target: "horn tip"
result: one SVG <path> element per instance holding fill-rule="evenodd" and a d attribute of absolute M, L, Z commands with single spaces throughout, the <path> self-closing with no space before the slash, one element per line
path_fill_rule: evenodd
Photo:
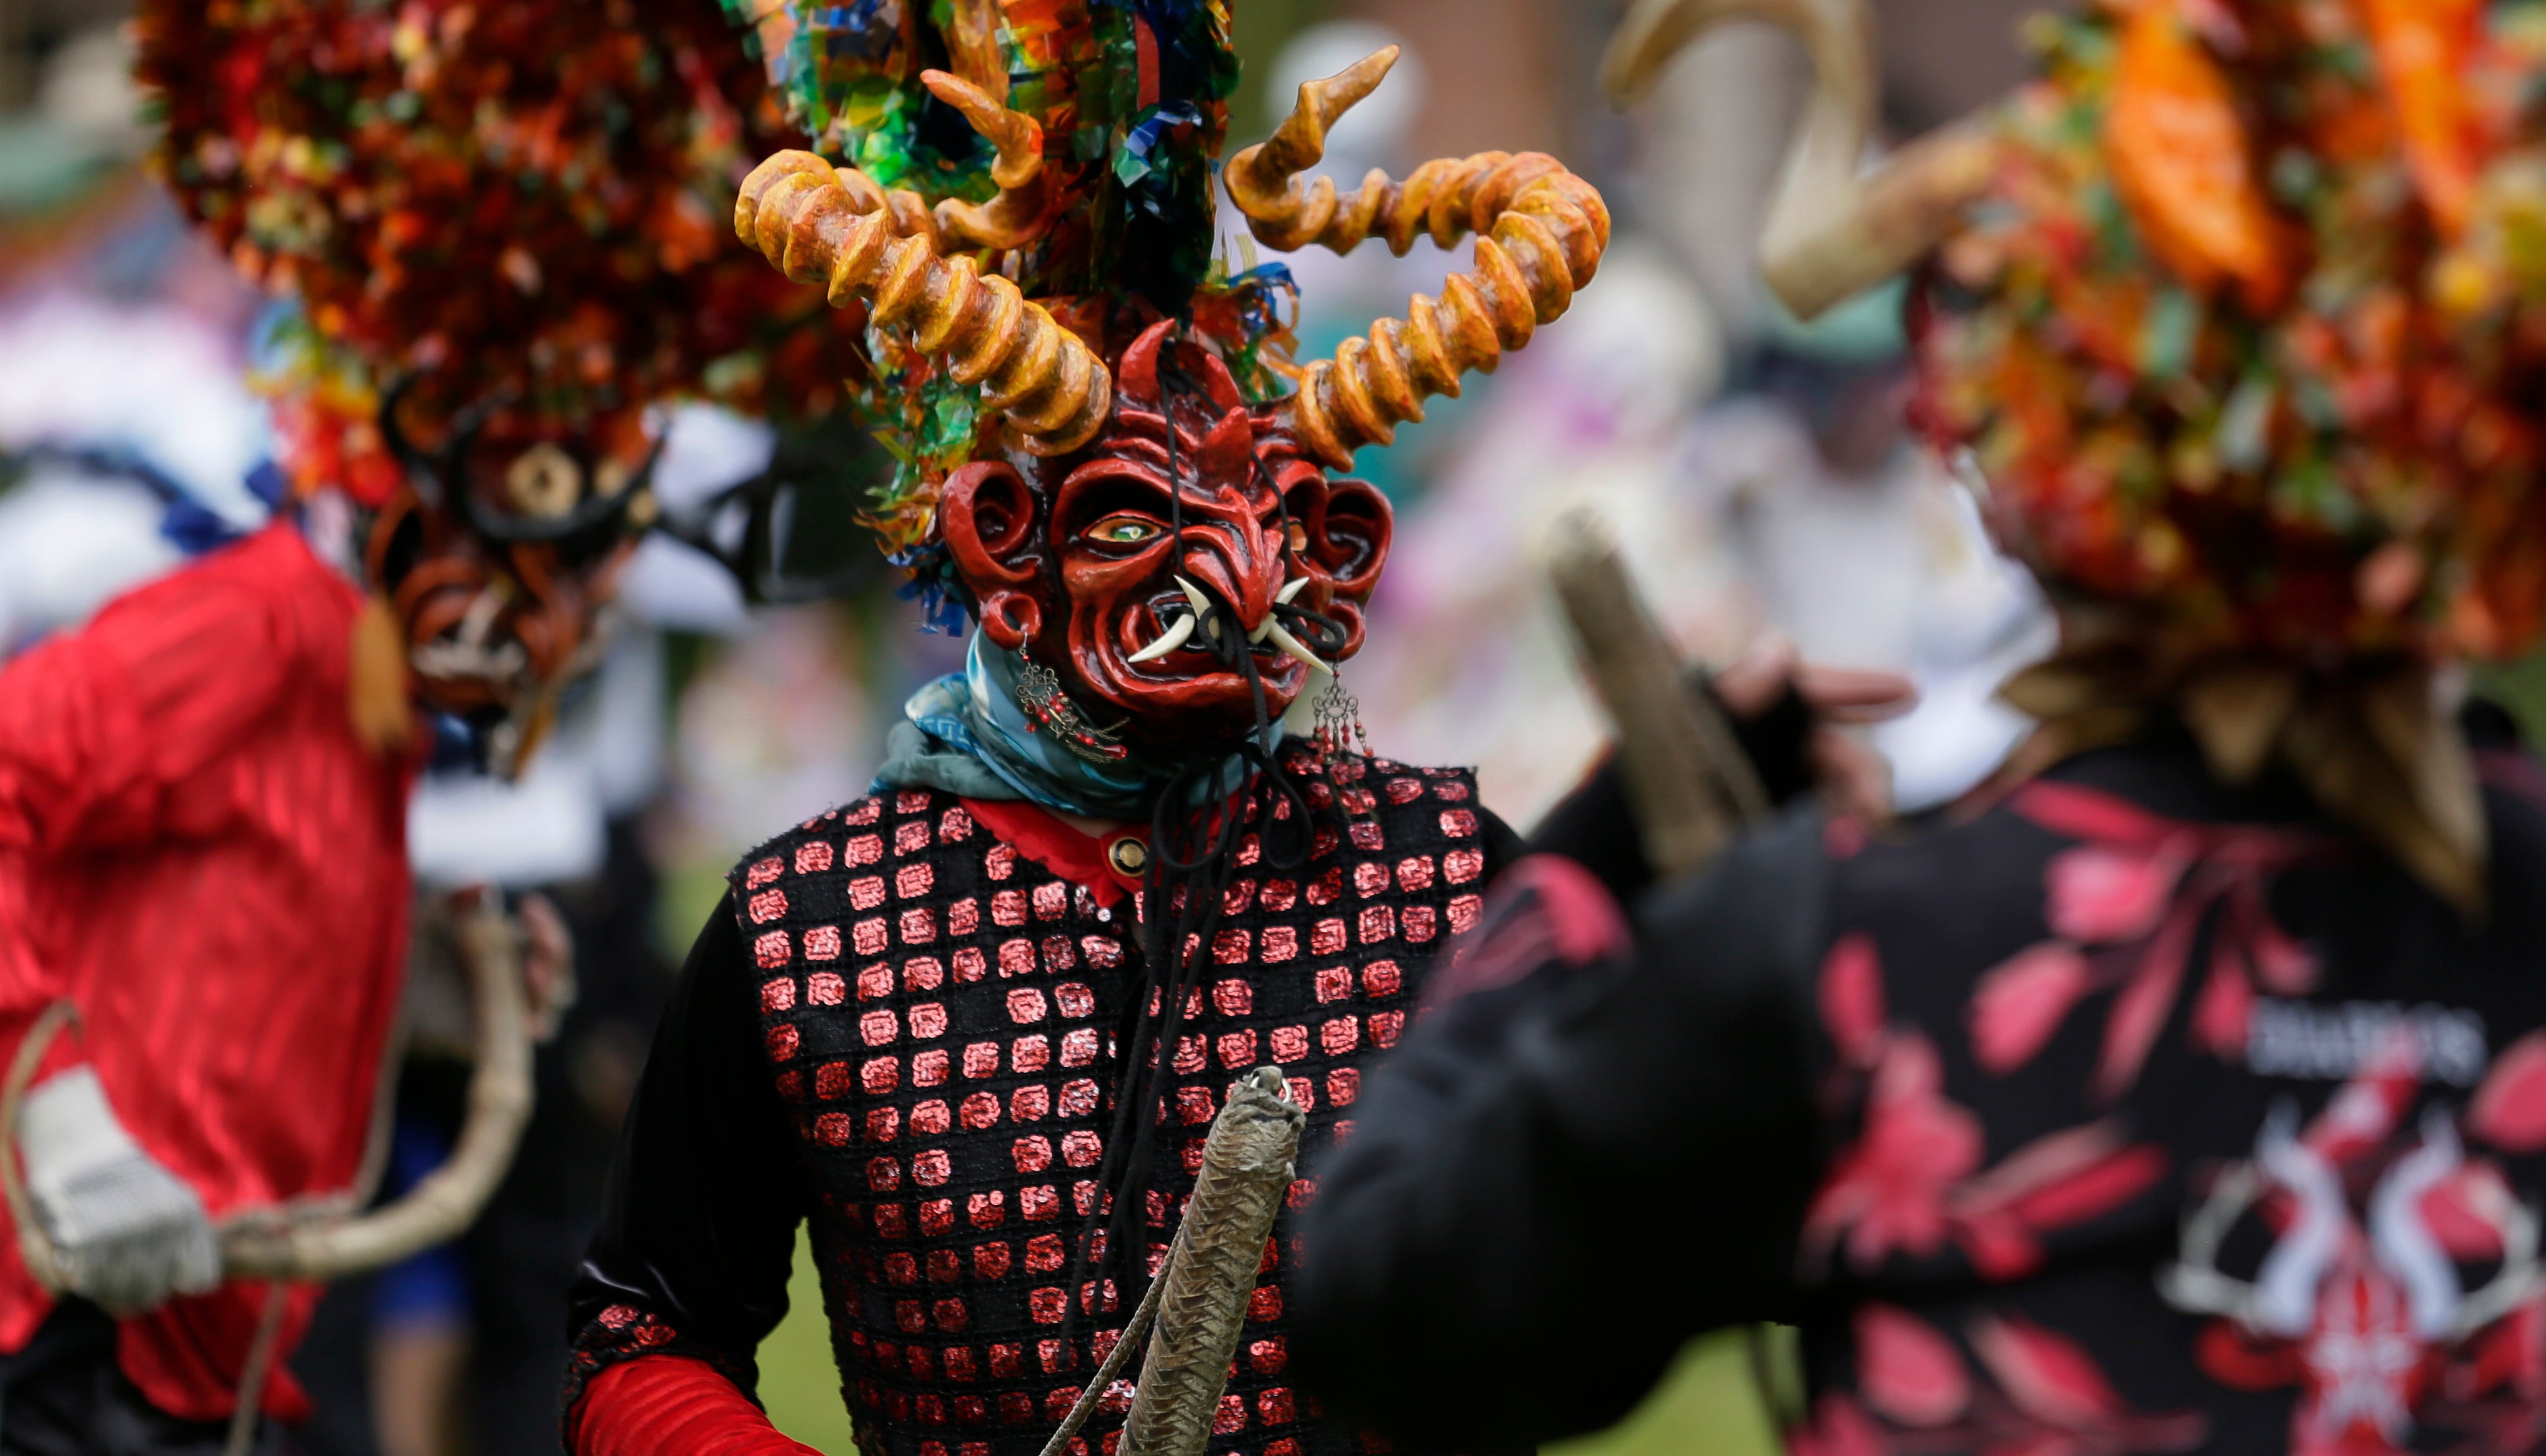
<path fill-rule="evenodd" d="M 1337 79 L 1350 78 L 1364 94 L 1375 89 L 1393 70 L 1402 53 L 1402 45 L 1393 43 L 1378 49 L 1346 69 Z"/>
<path fill-rule="evenodd" d="M 1707 27 L 1677 19 L 1685 0 L 1638 0 L 1614 32 L 1598 67 L 1598 87 L 1613 106 L 1623 110 L 1645 100 L 1653 92 L 1668 62 Z"/>

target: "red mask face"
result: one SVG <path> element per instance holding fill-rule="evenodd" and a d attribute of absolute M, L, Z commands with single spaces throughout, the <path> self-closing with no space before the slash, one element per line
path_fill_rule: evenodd
<path fill-rule="evenodd" d="M 1386 561 L 1393 520 L 1385 497 L 1361 480 L 1331 480 L 1274 426 L 1270 408 L 1246 406 L 1225 367 L 1205 349 L 1169 342 L 1172 322 L 1145 332 L 1117 369 L 1115 417 L 1087 450 L 1061 461 L 977 462 L 951 475 L 940 498 L 942 532 L 992 642 L 1050 668 L 1090 717 L 1108 725 L 1120 718 L 1126 744 L 1172 752 L 1235 738 L 1255 726 L 1257 685 L 1267 714 L 1278 718 L 1308 687 L 1309 668 L 1281 646 L 1277 631 L 1331 665 L 1357 652 L 1364 631 L 1363 609 Z M 1132 661 L 1182 622 L 1193 621 L 1182 645 L 1144 661 Z M 1253 660 L 1252 683 L 1238 652 Z"/>

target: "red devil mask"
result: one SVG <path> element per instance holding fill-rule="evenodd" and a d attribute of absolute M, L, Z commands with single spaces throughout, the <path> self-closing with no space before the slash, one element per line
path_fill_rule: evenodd
<path fill-rule="evenodd" d="M 940 503 L 943 538 L 991 642 L 1050 670 L 1090 719 L 1124 722 L 1117 731 L 1126 747 L 1178 755 L 1243 735 L 1262 714 L 1277 718 L 1308 688 L 1311 659 L 1330 668 L 1360 648 L 1364 608 L 1389 554 L 1393 516 L 1384 495 L 1364 481 L 1329 478 L 1264 405 L 1246 405 L 1226 366 L 1205 348 L 1175 340 L 1172 320 L 1145 331 L 1115 367 L 1115 407 L 1105 427 L 1085 449 L 1056 460 L 1027 455 L 963 467 L 946 481 Z"/>

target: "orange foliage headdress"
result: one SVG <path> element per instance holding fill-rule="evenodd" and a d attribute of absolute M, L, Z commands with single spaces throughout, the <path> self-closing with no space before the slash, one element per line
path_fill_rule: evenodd
<path fill-rule="evenodd" d="M 2482 831 L 2470 781 L 2430 694 L 2429 664 L 2453 656 L 2507 657 L 2546 635 L 2546 4 L 2527 0 L 2102 0 L 2082 16 L 2032 22 L 2043 77 L 1996 108 L 1907 146 L 1869 176 L 1855 171 L 1874 106 L 1869 24 L 1859 0 L 1643 0 L 1612 49 L 1611 85 L 1632 95 L 1685 38 L 1735 14 L 1771 14 L 1806 37 L 1821 83 L 1763 238 L 1764 272 L 1789 304 L 1808 313 L 1905 267 L 1924 271 L 1911 306 L 1922 422 L 1942 446 L 1969 459 L 2001 539 L 2078 610 L 2066 655 L 2012 684 L 2009 695 L 2081 738 L 2114 735 L 2162 705 L 2189 724 L 2231 778 L 2285 759 L 2335 809 L 2373 827 L 2431 883 L 2468 901 Z"/>
<path fill-rule="evenodd" d="M 730 192 L 749 162 L 791 134 L 764 104 L 757 67 L 712 7 L 693 0 L 611 0 L 597 5 L 463 0 L 145 0 L 139 15 L 139 74 L 165 126 L 154 163 L 187 210 L 252 278 L 298 299 L 303 318 L 275 382 L 289 471 L 301 489 L 332 484 L 375 506 L 396 487 L 400 471 L 374 419 L 386 384 L 413 375 L 410 418 L 445 422 L 482 398 L 508 401 L 496 428 L 534 436 L 569 429 L 625 463 L 643 456 L 642 409 L 664 397 L 704 393 L 748 409 L 800 412 L 824 406 L 855 358 L 803 324 L 824 322 L 722 235 Z"/>

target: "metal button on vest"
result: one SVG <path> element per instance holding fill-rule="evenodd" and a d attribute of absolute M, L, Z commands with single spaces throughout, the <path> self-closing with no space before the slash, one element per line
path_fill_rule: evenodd
<path fill-rule="evenodd" d="M 1106 851 L 1110 863 L 1117 872 L 1128 877 L 1139 875 L 1145 867 L 1149 854 L 1145 840 L 1128 835 L 1111 842 Z"/>

